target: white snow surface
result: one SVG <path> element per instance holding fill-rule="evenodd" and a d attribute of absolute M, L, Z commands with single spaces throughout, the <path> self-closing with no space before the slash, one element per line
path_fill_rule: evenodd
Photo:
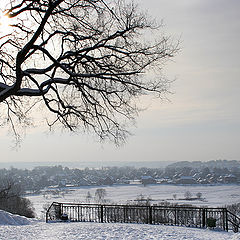
<path fill-rule="evenodd" d="M 217 231 L 206 229 L 202 229 L 174 226 L 156 225 L 134 224 L 112 223 L 49 223 L 39 222 L 31 225 L 15 226 L 0 226 L 0 239 L 15 240 L 76 240 L 81 239 L 88 240 L 131 240 L 183 240 L 240 240 L 240 233 Z"/>
<path fill-rule="evenodd" d="M 85 222 L 79 223 L 47 223 L 15 215 L 0 211 L 0 240 L 76 240 L 80 239 L 93 240 L 150 240 L 154 239 L 159 240 L 240 240 L 240 233 L 227 232 L 214 230 L 175 226 L 158 225 L 136 224 L 112 223 L 89 223 Z M 194 195 L 198 192 L 202 192 L 206 201 L 202 202 L 193 202 L 197 205 L 202 205 L 217 206 L 237 202 L 240 200 L 240 186 L 236 185 L 228 186 L 164 186 L 152 185 L 145 187 L 141 185 L 131 186 L 119 186 L 103 187 L 107 192 L 107 197 L 110 202 L 124 203 L 127 200 L 134 200 L 140 193 L 157 201 L 172 199 L 172 194 L 175 193 L 181 198 L 186 190 L 191 191 Z M 53 196 L 33 195 L 28 197 L 33 203 L 39 217 L 44 216 L 42 207 L 44 203 L 52 203 L 52 201 L 67 202 L 84 202 L 88 190 L 94 197 L 94 193 L 97 187 L 85 187 L 74 189 L 63 196 Z"/>
<path fill-rule="evenodd" d="M 30 195 L 26 197 L 32 202 L 36 212 L 38 218 L 45 217 L 45 211 L 43 214 L 43 205 L 47 203 L 50 204 L 54 201 L 57 202 L 65 202 L 86 203 L 86 197 L 88 191 L 93 197 L 90 203 L 94 203 L 94 198 L 95 192 L 97 188 L 104 188 L 107 194 L 106 199 L 110 201 L 106 203 L 125 204 L 128 200 L 132 201 L 142 194 L 143 196 L 147 198 L 153 199 L 152 204 L 161 204 L 161 201 L 165 200 L 173 203 L 188 204 L 192 204 L 198 206 L 221 207 L 227 204 L 231 204 L 240 202 L 240 185 L 211 185 L 213 186 L 204 185 L 148 185 L 145 187 L 141 184 L 137 185 L 124 185 L 102 186 L 90 186 L 86 187 L 72 188 L 68 189 L 70 193 L 65 193 L 64 196 L 48 195 L 45 196 L 41 194 L 39 195 Z M 184 198 L 185 191 L 189 191 L 194 197 L 199 192 L 201 192 L 204 199 L 204 201 L 199 201 L 173 200 L 173 194 L 177 194 L 177 198 Z"/>
<path fill-rule="evenodd" d="M 17 215 L 12 214 L 2 210 L 0 210 L 0 225 L 27 225 L 31 224 L 35 221 L 37 220 L 33 219 L 32 219 Z"/>
<path fill-rule="evenodd" d="M 33 219 L 28 219 L 28 218 L 13 214 L 0 210 L 0 240 L 51 240 L 79 240 L 77 239 L 91 240 L 95 239 L 102 240 L 146 240 L 154 239 L 165 240 L 232 240 L 240 240 L 240 233 L 227 232 L 221 231 L 215 231 L 207 229 L 201 229 L 184 227 L 174 226 L 138 224 L 108 223 L 72 223 L 68 222 L 54 223 L 47 223 Z"/>

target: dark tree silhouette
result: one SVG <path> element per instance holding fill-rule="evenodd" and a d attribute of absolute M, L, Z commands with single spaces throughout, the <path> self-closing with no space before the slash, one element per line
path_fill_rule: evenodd
<path fill-rule="evenodd" d="M 73 131 L 81 129 L 93 131 L 102 139 L 110 139 L 118 143 L 124 140 L 127 134 L 126 120 L 132 120 L 136 117 L 139 110 L 136 104 L 138 97 L 152 92 L 161 97 L 168 89 L 169 82 L 161 73 L 163 64 L 177 52 L 179 43 L 173 43 L 171 39 L 159 33 L 160 27 L 145 14 L 139 11 L 135 3 L 122 0 L 6 0 L 7 4 L 1 9 L 3 14 L 0 27 L 1 31 L 0 36 L 0 90 L 1 124 L 9 124 L 17 137 L 19 128 L 15 125 L 26 126 L 31 123 L 34 109 L 41 107 L 42 112 L 46 107 L 48 113 L 46 122 L 51 127 L 59 125 Z M 8 28 L 5 23 L 9 22 Z"/>
<path fill-rule="evenodd" d="M 22 192 L 20 185 L 17 184 L 12 181 L 5 176 L 4 178 L 0 177 L 0 209 L 3 210 L 10 212 L 14 214 L 17 214 L 28 217 L 32 217 L 31 218 L 35 216 L 34 209 L 32 203 L 27 199 L 21 196 Z"/>
<path fill-rule="evenodd" d="M 99 189 L 96 189 L 95 194 L 95 199 L 97 203 L 102 203 L 106 202 L 106 199 L 105 198 L 107 194 L 106 189 L 101 188 L 97 188 Z"/>

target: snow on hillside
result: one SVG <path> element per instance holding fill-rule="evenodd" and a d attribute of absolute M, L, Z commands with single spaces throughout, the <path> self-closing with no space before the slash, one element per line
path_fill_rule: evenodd
<path fill-rule="evenodd" d="M 37 220 L 27 218 L 22 216 L 12 214 L 2 210 L 0 210 L 0 225 L 27 225 L 31 224 L 35 221 Z"/>
<path fill-rule="evenodd" d="M 36 195 L 30 195 L 26 197 L 32 202 L 35 209 L 38 217 L 41 217 L 43 208 L 43 205 L 47 203 L 50 204 L 54 201 L 61 202 L 78 202 L 76 203 L 86 202 L 86 197 L 88 192 L 91 194 L 93 203 L 94 201 L 95 192 L 97 188 L 104 188 L 107 194 L 106 198 L 111 202 L 108 203 L 117 203 L 124 204 L 128 200 L 132 200 L 136 199 L 141 195 L 153 199 L 152 204 L 158 203 L 164 200 L 169 201 L 173 203 L 177 202 L 183 204 L 193 204 L 197 206 L 219 207 L 223 206 L 227 204 L 231 204 L 240 202 L 240 185 L 214 185 L 212 186 L 198 185 L 148 185 L 145 187 L 140 184 L 138 185 L 124 185 L 102 186 L 91 186 L 68 189 L 65 189 L 69 191 L 63 195 L 42 195 L 44 194 Z M 199 192 L 201 193 L 205 201 L 195 201 L 173 200 L 173 194 L 176 194 L 177 198 L 184 198 L 184 194 L 188 191 L 194 196 Z"/>
<path fill-rule="evenodd" d="M 10 215 L 13 219 L 22 219 L 14 226 L 9 224 L 8 226 L 6 221 L 4 226 L 0 226 L 0 239 L 15 240 L 78 240 L 82 239 L 87 240 L 91 240 L 95 239 L 102 240 L 184 240 L 236 240 L 240 240 L 240 233 L 217 231 L 206 229 L 202 229 L 182 227 L 173 226 L 155 225 L 133 224 L 109 223 L 53 223 L 35 222 L 29 225 L 21 225 L 22 223 L 27 224 L 33 221 L 25 222 L 22 217 L 5 214 L 0 215 L 2 224 L 5 218 L 1 218 L 6 215 L 8 220 Z"/>

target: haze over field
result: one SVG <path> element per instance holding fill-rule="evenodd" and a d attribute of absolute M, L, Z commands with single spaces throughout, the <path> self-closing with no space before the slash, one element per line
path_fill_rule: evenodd
<path fill-rule="evenodd" d="M 0 169 L 0 239 L 17 240 L 119 239 L 146 240 L 154 239 L 159 240 L 240 240 L 240 126 L 240 80 L 240 43 L 239 0 L 134 0 L 142 12 L 138 12 L 131 0 L 85 0 L 3 0 L 0 5 Z M 56 124 L 69 130 L 77 130 L 77 134 L 54 128 Z M 160 24 L 159 38 L 155 35 L 156 21 Z M 153 99 L 154 94 L 161 95 L 158 99 Z M 222 209 L 210 209 L 206 207 L 218 207 Z M 71 205 L 64 208 L 64 202 Z M 125 206 L 112 206 L 119 203 Z M 48 131 L 53 127 L 55 132 Z M 106 139 L 110 142 L 100 142 Z"/>
<path fill-rule="evenodd" d="M 181 39 L 181 51 L 174 60 L 166 65 L 164 71 L 170 79 L 178 78 L 172 85 L 171 91 L 175 94 L 168 94 L 170 101 L 162 103 L 158 100 L 153 100 L 140 99 L 140 106 L 149 106 L 148 110 L 142 112 L 137 120 L 137 128 L 133 127 L 130 129 L 134 135 L 129 138 L 127 144 L 117 149 L 111 144 L 101 145 L 91 136 L 83 135 L 74 136 L 63 133 L 45 134 L 46 129 L 42 129 L 40 122 L 36 123 L 36 127 L 29 132 L 18 151 L 11 151 L 11 139 L 3 128 L 1 131 L 0 142 L 2 153 L 0 162 L 32 162 L 51 161 L 55 162 L 78 161 L 96 161 L 100 162 L 109 161 L 174 161 L 187 160 L 192 161 L 199 160 L 204 161 L 214 159 L 240 159 L 240 109 L 238 105 L 240 98 L 239 92 L 240 86 L 239 77 L 240 73 L 239 58 L 240 48 L 239 44 L 240 32 L 240 23 L 239 18 L 240 2 L 236 0 L 225 1 L 221 0 L 186 0 L 182 1 L 152 0 L 136 0 L 141 8 L 159 20 L 164 19 L 164 31 L 177 39 Z"/>

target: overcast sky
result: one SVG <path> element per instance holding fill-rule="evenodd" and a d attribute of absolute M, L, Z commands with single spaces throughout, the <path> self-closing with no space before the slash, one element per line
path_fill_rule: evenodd
<path fill-rule="evenodd" d="M 11 138 L 2 132 L 0 138 L 1 162 L 39 161 L 85 161 L 181 161 L 185 160 L 192 161 L 198 160 L 203 161 L 218 159 L 231 159 L 240 160 L 240 80 L 240 43 L 240 20 L 239 16 L 240 6 L 240 0 L 137 0 L 141 8 L 148 9 L 148 13 L 159 20 L 164 19 L 164 31 L 177 39 L 181 38 L 181 51 L 175 59 L 166 66 L 165 72 L 169 79 L 178 78 L 173 84 L 171 90 L 174 94 L 168 96 L 171 102 L 162 103 L 158 100 L 154 100 L 146 111 L 142 112 L 137 120 L 137 127 L 130 128 L 133 134 L 124 146 L 118 148 L 110 144 L 101 144 L 92 136 L 85 135 L 71 136 L 67 134 L 47 134 L 39 129 L 34 129 L 28 134 L 17 152 L 11 149 Z"/>

